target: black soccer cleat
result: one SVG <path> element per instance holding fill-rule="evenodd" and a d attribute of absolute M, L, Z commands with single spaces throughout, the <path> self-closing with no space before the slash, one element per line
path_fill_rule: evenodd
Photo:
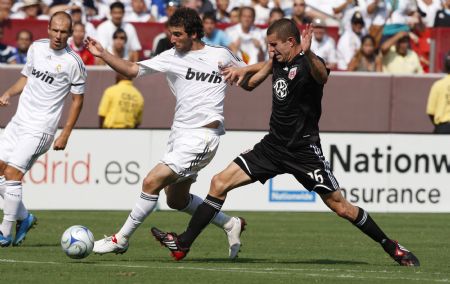
<path fill-rule="evenodd" d="M 383 244 L 382 245 L 384 249 L 396 262 L 402 266 L 420 266 L 420 263 L 417 257 L 411 252 L 394 240 L 389 240 L 389 239 Z"/>
<path fill-rule="evenodd" d="M 152 235 L 154 236 L 156 240 L 160 242 L 161 245 L 167 247 L 170 251 L 173 258 L 177 261 L 183 260 L 182 259 L 186 256 L 189 251 L 189 248 L 185 248 L 180 245 L 177 234 L 175 233 L 167 233 L 160 230 L 155 227 L 152 227 L 151 230 Z"/>

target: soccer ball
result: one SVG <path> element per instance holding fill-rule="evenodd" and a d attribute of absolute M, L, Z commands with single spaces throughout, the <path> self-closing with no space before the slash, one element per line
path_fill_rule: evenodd
<path fill-rule="evenodd" d="M 87 228 L 83 226 L 79 225 L 75 225 L 68 228 L 63 234 L 61 240 L 61 246 L 66 255 L 74 259 L 81 259 L 86 257 L 92 252 L 94 244 L 94 237 L 91 231 Z"/>

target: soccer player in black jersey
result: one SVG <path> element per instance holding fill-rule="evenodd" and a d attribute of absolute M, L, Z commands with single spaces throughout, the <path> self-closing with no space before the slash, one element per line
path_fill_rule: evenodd
<path fill-rule="evenodd" d="M 419 260 L 409 251 L 387 236 L 377 225 L 368 213 L 362 209 L 351 204 L 343 197 L 336 179 L 333 175 L 328 162 L 323 156 L 320 143 L 318 124 L 321 114 L 321 103 L 324 85 L 327 81 L 329 72 L 322 59 L 318 57 L 310 50 L 312 34 L 312 29 L 309 25 L 303 32 L 301 42 L 299 32 L 294 22 L 288 19 L 281 19 L 270 26 L 266 34 L 271 60 L 242 68 L 229 68 L 224 71 L 225 78 L 231 82 L 235 82 L 246 90 L 252 90 L 272 73 L 273 102 L 269 133 L 250 151 L 241 154 L 223 171 L 213 177 L 209 194 L 193 215 L 186 231 L 180 235 L 163 232 L 156 228 L 152 228 L 152 234 L 164 245 L 170 249 L 173 257 L 177 260 L 184 258 L 195 239 L 221 209 L 228 192 L 233 189 L 257 181 L 263 182 L 277 175 L 287 173 L 291 174 L 309 190 L 314 191 L 320 196 L 325 204 L 339 216 L 348 220 L 376 242 L 380 243 L 384 250 L 398 263 L 405 266 L 419 266 Z"/>

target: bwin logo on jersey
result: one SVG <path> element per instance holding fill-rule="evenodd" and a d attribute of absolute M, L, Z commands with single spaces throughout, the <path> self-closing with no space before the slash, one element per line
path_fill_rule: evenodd
<path fill-rule="evenodd" d="M 32 75 L 39 79 L 40 79 L 46 83 L 50 84 L 54 81 L 54 77 L 50 76 L 54 74 L 52 74 L 47 71 L 43 72 L 35 69 L 36 68 L 33 68 L 32 73 Z"/>
<path fill-rule="evenodd" d="M 216 83 L 218 84 L 222 82 L 222 79 L 218 72 L 213 71 L 211 74 L 202 72 L 196 72 L 191 70 L 193 69 L 189 68 L 188 68 L 185 79 L 186 78 L 188 80 L 194 80 L 212 83 Z"/>
<path fill-rule="evenodd" d="M 288 86 L 286 82 L 283 78 L 279 78 L 281 79 L 276 80 L 273 86 L 274 91 L 277 98 L 282 101 L 283 100 L 285 99 L 288 93 Z"/>

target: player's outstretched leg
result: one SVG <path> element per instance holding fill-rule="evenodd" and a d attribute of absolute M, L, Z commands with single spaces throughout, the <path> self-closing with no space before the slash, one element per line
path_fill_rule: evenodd
<path fill-rule="evenodd" d="M 18 220 L 16 224 L 16 234 L 13 242 L 12 243 L 13 246 L 20 246 L 23 242 L 24 241 L 29 230 L 33 228 L 37 225 L 37 219 L 33 214 L 29 213 L 28 213 L 27 217 L 22 220 Z"/>
<path fill-rule="evenodd" d="M 218 227 L 223 229 L 227 238 L 229 246 L 229 258 L 233 259 L 237 258 L 240 251 L 241 245 L 241 241 L 240 237 L 245 228 L 247 224 L 245 219 L 241 217 L 232 217 L 220 211 L 219 211 L 211 222 Z M 190 199 L 188 205 L 180 211 L 187 213 L 192 216 L 196 210 L 199 205 L 203 203 L 203 201 L 200 197 L 190 193 Z M 171 204 L 168 205 L 175 210 L 174 206 L 170 206 Z"/>
<path fill-rule="evenodd" d="M 387 253 L 399 264 L 403 266 L 420 266 L 420 262 L 414 254 L 387 236 L 364 209 L 355 206 L 348 202 L 342 195 L 339 190 L 332 193 L 324 194 L 319 194 L 327 206 L 334 211 L 337 215 L 350 221 L 351 222 L 364 233 L 380 244 Z"/>

